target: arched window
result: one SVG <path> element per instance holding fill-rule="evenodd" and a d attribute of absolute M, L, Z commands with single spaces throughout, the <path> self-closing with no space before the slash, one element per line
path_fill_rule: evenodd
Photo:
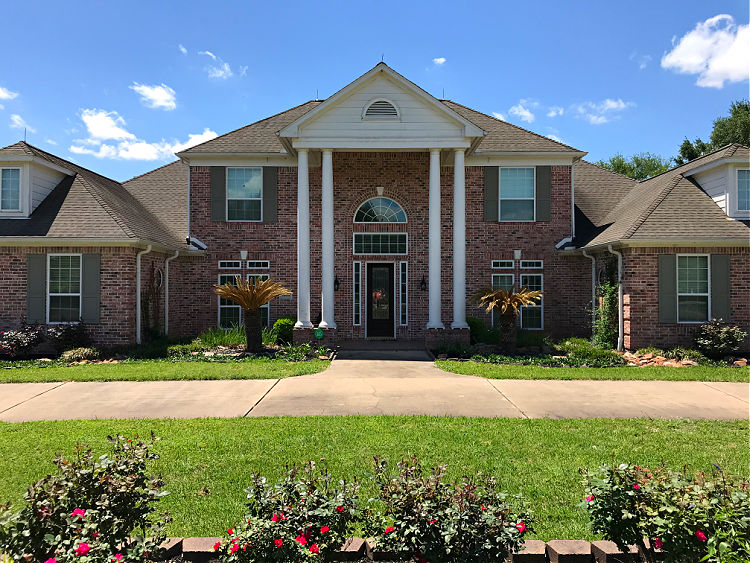
<path fill-rule="evenodd" d="M 406 214 L 400 205 L 392 199 L 384 197 L 375 197 L 365 202 L 358 208 L 354 219 L 355 223 L 407 223 Z"/>

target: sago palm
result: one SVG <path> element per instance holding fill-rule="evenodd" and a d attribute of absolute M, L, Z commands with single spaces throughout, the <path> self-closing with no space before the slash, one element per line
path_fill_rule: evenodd
<path fill-rule="evenodd" d="M 230 283 L 214 286 L 214 293 L 220 297 L 231 301 L 239 305 L 243 310 L 246 339 L 246 352 L 256 352 L 262 350 L 262 332 L 260 308 L 275 298 L 293 294 L 282 283 L 269 279 L 264 280 L 256 279 L 242 280 L 241 276 L 235 276 L 234 283 Z"/>
<path fill-rule="evenodd" d="M 516 319 L 522 307 L 537 304 L 542 296 L 542 292 L 523 287 L 519 291 L 487 288 L 478 292 L 475 297 L 479 308 L 485 308 L 487 313 L 497 312 L 499 316 L 499 345 L 509 352 L 515 351 L 516 335 Z"/>

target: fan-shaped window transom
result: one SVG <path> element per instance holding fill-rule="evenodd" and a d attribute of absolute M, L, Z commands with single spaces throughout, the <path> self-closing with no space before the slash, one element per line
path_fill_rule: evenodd
<path fill-rule="evenodd" d="M 406 215 L 402 207 L 392 199 L 384 197 L 375 197 L 363 203 L 356 212 L 354 221 L 357 223 L 407 223 Z"/>

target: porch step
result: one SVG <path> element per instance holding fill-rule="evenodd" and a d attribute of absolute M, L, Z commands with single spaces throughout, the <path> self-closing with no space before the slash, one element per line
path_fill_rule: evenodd
<path fill-rule="evenodd" d="M 357 340 L 341 340 L 337 342 L 337 346 L 340 351 L 425 351 L 425 345 L 423 340 L 409 341 L 411 340 L 381 340 L 359 339 Z"/>

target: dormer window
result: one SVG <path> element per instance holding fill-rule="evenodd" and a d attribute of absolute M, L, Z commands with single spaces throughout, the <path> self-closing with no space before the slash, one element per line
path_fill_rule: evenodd
<path fill-rule="evenodd" d="M 2 168 L 0 171 L 0 211 L 21 211 L 20 185 L 20 168 Z"/>
<path fill-rule="evenodd" d="M 371 102 L 365 109 L 363 115 L 363 119 L 368 120 L 399 120 L 399 112 L 393 103 L 387 100 L 379 99 Z"/>
<path fill-rule="evenodd" d="M 745 212 L 750 211 L 750 170 L 746 169 L 737 170 L 737 188 L 738 192 L 737 197 L 737 203 L 738 211 L 742 211 Z"/>

